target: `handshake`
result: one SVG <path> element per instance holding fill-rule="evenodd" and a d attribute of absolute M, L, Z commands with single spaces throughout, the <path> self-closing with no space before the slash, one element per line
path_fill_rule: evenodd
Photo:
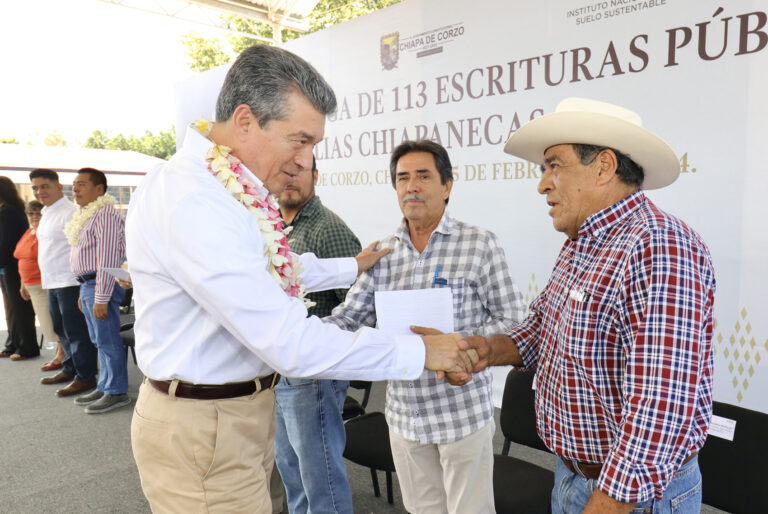
<path fill-rule="evenodd" d="M 456 333 L 444 334 L 437 330 L 424 327 L 414 326 L 410 329 L 415 333 L 421 335 L 425 345 L 425 368 L 436 371 L 438 379 L 445 379 L 453 385 L 458 386 L 468 383 L 472 378 L 472 373 L 481 371 L 489 365 L 489 347 L 484 337 L 480 336 L 473 336 L 465 338 Z"/>

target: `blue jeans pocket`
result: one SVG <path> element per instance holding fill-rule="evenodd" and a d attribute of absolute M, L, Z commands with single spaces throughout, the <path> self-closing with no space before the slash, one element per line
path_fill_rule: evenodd
<path fill-rule="evenodd" d="M 674 514 L 687 514 L 700 512 L 702 499 L 702 483 L 700 478 L 691 489 L 675 497 L 670 499 L 671 512 Z"/>

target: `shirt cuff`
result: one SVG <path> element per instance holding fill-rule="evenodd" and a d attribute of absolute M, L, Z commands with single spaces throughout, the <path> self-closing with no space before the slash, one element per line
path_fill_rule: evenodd
<path fill-rule="evenodd" d="M 597 483 L 597 488 L 615 500 L 626 503 L 636 503 L 643 502 L 655 497 L 661 500 L 663 491 L 667 483 L 654 483 L 652 476 L 661 477 L 659 473 L 663 471 L 658 468 L 651 469 L 637 462 L 630 461 L 619 456 L 616 452 L 612 451 L 609 455 L 603 467 Z"/>
<path fill-rule="evenodd" d="M 397 349 L 396 359 L 393 369 L 395 372 L 393 379 L 397 376 L 399 380 L 413 380 L 419 378 L 424 370 L 425 362 L 425 346 L 421 336 L 411 335 L 393 335 L 395 345 Z"/>
<path fill-rule="evenodd" d="M 352 257 L 348 257 L 346 258 L 339 258 L 339 273 L 341 278 L 350 285 L 354 283 L 357 278 L 358 274 L 358 266 L 356 258 Z"/>

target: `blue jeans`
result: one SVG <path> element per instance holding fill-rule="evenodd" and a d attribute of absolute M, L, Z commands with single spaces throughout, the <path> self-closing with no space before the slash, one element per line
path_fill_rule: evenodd
<path fill-rule="evenodd" d="M 93 313 L 95 286 L 95 278 L 80 284 L 80 296 L 90 336 L 98 350 L 98 357 L 100 369 L 97 389 L 107 394 L 113 395 L 126 393 L 128 384 L 126 355 L 123 341 L 120 332 L 120 319 L 119 306 L 125 292 L 117 283 L 107 306 L 107 320 L 98 320 Z"/>
<path fill-rule="evenodd" d="M 345 447 L 346 435 L 341 414 L 349 381 L 319 380 L 283 377 L 275 389 L 277 408 L 275 444 L 275 456 L 277 465 L 285 486 L 288 509 L 291 514 L 353 513 L 351 492 L 342 455 Z"/>
<path fill-rule="evenodd" d="M 701 511 L 702 493 L 702 483 L 697 456 L 681 466 L 668 485 L 661 500 L 651 499 L 636 505 L 632 513 L 658 514 L 697 514 Z M 562 460 L 558 458 L 555 473 L 555 483 L 551 501 L 553 514 L 563 513 L 568 514 L 582 512 L 597 485 L 597 480 L 586 478 L 569 470 L 565 465 Z"/>
<path fill-rule="evenodd" d="M 62 362 L 62 372 L 69 375 L 73 375 L 76 380 L 91 382 L 95 380 L 97 373 L 97 351 L 89 336 L 88 328 L 84 317 L 78 308 L 79 286 L 71 286 L 62 288 L 48 289 L 48 295 L 49 309 L 51 316 L 54 332 L 58 335 L 66 357 Z"/>

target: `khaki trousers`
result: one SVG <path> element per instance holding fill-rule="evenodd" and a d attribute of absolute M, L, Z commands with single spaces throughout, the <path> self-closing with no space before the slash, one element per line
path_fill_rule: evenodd
<path fill-rule="evenodd" d="M 54 331 L 47 297 L 47 291 L 43 289 L 39 283 L 38 285 L 25 285 L 30 297 L 33 308 L 39 322 L 42 333 L 43 333 L 44 341 L 49 342 L 58 342 L 59 338 Z"/>
<path fill-rule="evenodd" d="M 154 513 L 235 513 L 272 514 L 269 490 L 269 481 L 274 461 L 275 403 L 274 391 L 270 388 L 246 397 L 222 400 L 197 400 L 180 398 L 160 392 L 145 380 L 140 389 L 131 426 L 132 448 L 140 476 L 142 488 Z M 172 384 L 170 392 L 176 391 Z"/>
<path fill-rule="evenodd" d="M 493 490 L 493 437 L 495 430 L 495 424 L 492 419 L 485 427 L 459 441 L 445 444 L 423 444 L 405 439 L 391 430 L 389 432 L 394 462 L 406 511 L 415 514 L 491 514 L 495 513 Z"/>

